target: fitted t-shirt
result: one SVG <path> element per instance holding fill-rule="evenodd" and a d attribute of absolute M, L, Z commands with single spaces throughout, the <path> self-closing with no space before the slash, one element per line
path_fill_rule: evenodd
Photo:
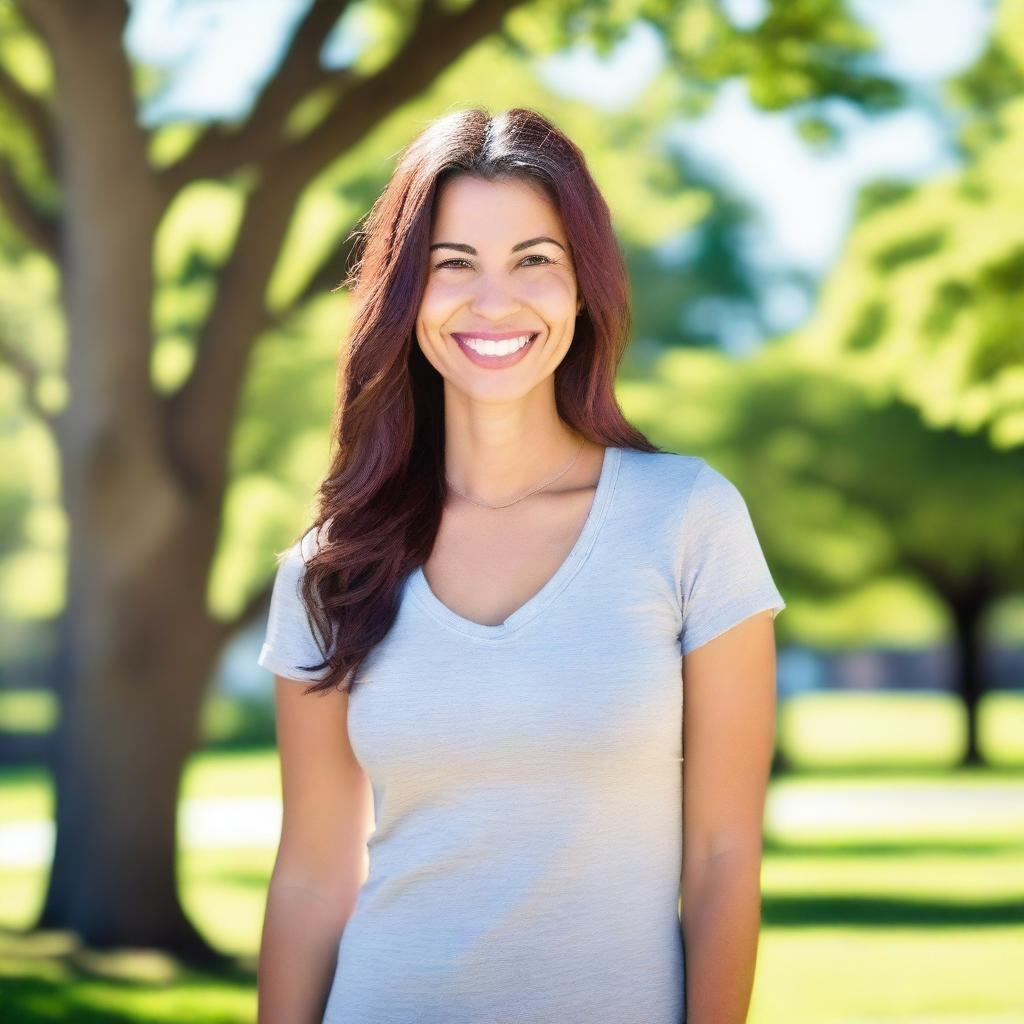
<path fill-rule="evenodd" d="M 402 580 L 397 619 L 364 663 L 349 699 L 348 730 L 353 749 L 372 785 L 376 827 L 368 839 L 369 872 L 343 931 L 323 1021 L 329 1024 L 681 1024 L 685 1011 L 684 947 L 678 910 L 682 857 L 682 657 L 756 612 L 785 608 L 762 553 L 745 501 L 731 481 L 698 456 L 607 447 L 588 517 L 569 555 L 541 589 L 499 625 L 481 624 L 453 612 L 434 595 L 420 566 Z M 299 668 L 322 660 L 298 597 L 303 565 L 316 542 L 312 529 L 290 549 L 278 568 L 259 665 L 288 678 L 305 682 L 325 675 Z"/>

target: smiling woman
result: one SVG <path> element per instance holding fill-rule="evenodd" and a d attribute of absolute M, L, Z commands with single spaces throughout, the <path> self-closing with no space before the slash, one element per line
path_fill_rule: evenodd
<path fill-rule="evenodd" d="M 614 376 L 629 333 L 628 284 L 608 211 L 578 149 L 549 120 L 522 108 L 493 116 L 474 108 L 435 121 L 409 145 L 368 219 L 360 261 L 350 278 L 360 308 L 340 375 L 337 452 L 320 490 L 321 511 L 280 561 L 260 663 L 275 673 L 284 804 L 282 838 L 270 889 L 260 960 L 261 1022 L 321 1019 L 329 1024 L 475 1024 L 496 1019 L 524 1024 L 679 1024 L 696 997 L 704 1020 L 740 1021 L 749 990 L 758 920 L 755 857 L 773 731 L 774 653 L 771 619 L 783 608 L 741 493 L 702 458 L 660 450 L 626 421 L 614 398 Z M 689 691 L 684 801 L 683 676 Z M 684 970 L 684 930 L 700 976 Z M 680 919 L 680 879 L 689 895 Z"/>

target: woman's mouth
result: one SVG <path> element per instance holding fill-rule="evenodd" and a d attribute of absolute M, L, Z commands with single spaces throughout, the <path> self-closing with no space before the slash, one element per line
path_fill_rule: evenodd
<path fill-rule="evenodd" d="M 534 332 L 500 339 L 476 337 L 470 334 L 451 334 L 461 349 L 471 361 L 481 366 L 493 369 L 505 367 L 513 364 L 523 359 L 540 332 Z"/>

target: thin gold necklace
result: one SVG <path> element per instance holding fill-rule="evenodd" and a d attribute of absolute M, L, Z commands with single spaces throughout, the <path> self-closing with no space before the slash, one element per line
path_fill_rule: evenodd
<path fill-rule="evenodd" d="M 495 510 L 509 507 L 548 486 L 567 472 L 577 460 L 582 451 L 585 444 L 585 438 L 581 437 L 580 448 L 565 467 L 554 476 L 547 480 L 539 486 L 517 498 L 513 501 L 505 504 L 493 505 L 481 502 L 469 496 L 454 486 L 449 478 L 445 476 L 446 481 L 450 489 L 463 498 L 480 507 Z"/>

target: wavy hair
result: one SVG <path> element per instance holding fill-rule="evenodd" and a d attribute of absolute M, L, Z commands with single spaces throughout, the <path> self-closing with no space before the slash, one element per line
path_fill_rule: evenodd
<path fill-rule="evenodd" d="M 353 293 L 356 311 L 347 346 L 341 350 L 329 469 L 317 492 L 317 512 L 309 528 L 318 540 L 302 574 L 301 598 L 324 660 L 305 669 L 326 674 L 305 691 L 353 690 L 360 665 L 396 619 L 401 581 L 430 556 L 446 498 L 442 378 L 419 349 L 414 328 L 429 269 L 429 242 L 436 198 L 443 183 L 456 174 L 492 181 L 517 177 L 543 189 L 561 217 L 571 250 L 583 305 L 569 350 L 554 372 L 557 413 L 573 430 L 604 446 L 662 451 L 626 420 L 615 398 L 614 381 L 631 329 L 630 290 L 624 257 L 612 228 L 609 209 L 587 167 L 582 151 L 548 119 L 531 109 L 514 108 L 494 115 L 477 106 L 434 119 L 401 151 L 393 176 L 353 234 L 355 258 L 342 285 Z"/>

